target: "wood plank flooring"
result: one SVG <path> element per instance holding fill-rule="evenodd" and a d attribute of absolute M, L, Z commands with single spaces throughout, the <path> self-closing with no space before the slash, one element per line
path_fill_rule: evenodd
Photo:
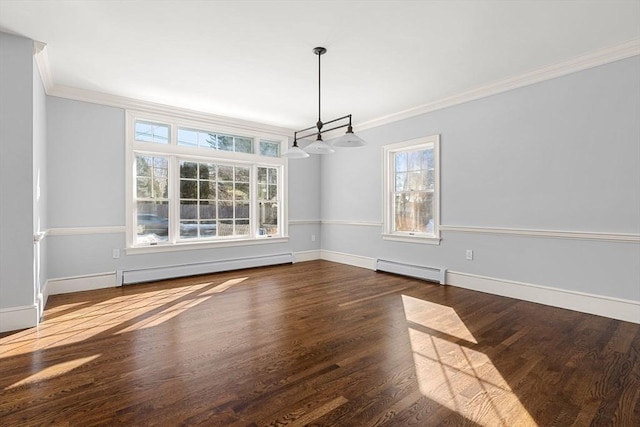
<path fill-rule="evenodd" d="M 104 425 L 151 426 L 203 425 L 208 426 L 421 426 L 444 425 L 491 426 L 640 426 L 640 325 L 470 291 L 323 261 L 237 271 L 168 281 L 50 297 L 41 326 L 0 336 L 0 426 L 91 426 Z"/>

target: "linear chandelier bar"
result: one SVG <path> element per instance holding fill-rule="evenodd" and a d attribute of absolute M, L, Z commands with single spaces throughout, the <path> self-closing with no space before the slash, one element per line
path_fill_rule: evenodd
<path fill-rule="evenodd" d="M 321 131 L 312 132 L 304 135 L 299 135 L 298 138 L 302 139 L 311 136 L 324 133 L 343 128 L 347 127 L 351 125 L 351 115 L 347 115 L 340 118 L 331 120 L 327 122 L 323 122 L 323 128 Z M 326 125 L 341 120 L 348 118 L 350 122 L 341 125 L 326 129 L 325 130 L 324 125 Z M 295 131 L 298 133 L 310 130 L 317 127 L 313 126 L 308 128 Z"/>
<path fill-rule="evenodd" d="M 326 122 L 321 121 L 321 56 L 326 53 L 327 49 L 323 47 L 316 47 L 312 50 L 318 57 L 318 120 L 315 125 L 295 131 L 292 147 L 283 154 L 284 157 L 293 158 L 305 158 L 312 154 L 327 154 L 335 151 L 330 145 L 323 141 L 322 134 L 346 127 L 347 129 L 345 134 L 335 140 L 332 145 L 338 147 L 351 147 L 364 146 L 366 142 L 354 134 L 352 124 L 352 115 L 350 114 L 330 120 Z M 298 141 L 310 136 L 316 136 L 316 140 L 303 148 L 298 147 Z M 348 119 L 348 122 L 325 129 L 325 125 L 334 123 Z M 313 129 L 316 129 L 312 132 L 307 132 Z"/>

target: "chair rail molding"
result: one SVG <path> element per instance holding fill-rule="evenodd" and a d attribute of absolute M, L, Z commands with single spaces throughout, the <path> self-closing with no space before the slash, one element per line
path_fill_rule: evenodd
<path fill-rule="evenodd" d="M 126 226 L 83 226 L 81 227 L 71 227 L 49 228 L 46 233 L 47 236 L 55 236 L 78 235 L 108 234 L 126 233 Z"/>
<path fill-rule="evenodd" d="M 572 231 L 533 229 L 506 228 L 494 227 L 468 226 L 441 225 L 440 230 L 446 232 L 477 233 L 533 237 L 571 239 L 592 240 L 612 242 L 633 243 L 640 243 L 640 234 L 626 233 L 593 232 L 581 231 Z"/>

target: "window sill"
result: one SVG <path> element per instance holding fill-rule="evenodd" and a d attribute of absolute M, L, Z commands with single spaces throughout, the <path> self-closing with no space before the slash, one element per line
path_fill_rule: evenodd
<path fill-rule="evenodd" d="M 439 237 L 430 237 L 418 235 L 406 235 L 382 233 L 383 240 L 405 242 L 417 244 L 422 244 L 439 245 L 441 240 Z"/>
<path fill-rule="evenodd" d="M 247 246 L 278 243 L 285 243 L 289 241 L 289 237 L 264 237 L 259 239 L 251 238 L 216 241 L 190 242 L 183 242 L 172 244 L 163 244 L 142 246 L 130 247 L 125 249 L 125 254 L 130 255 L 145 254 L 184 251 L 220 248 L 238 246 Z"/>

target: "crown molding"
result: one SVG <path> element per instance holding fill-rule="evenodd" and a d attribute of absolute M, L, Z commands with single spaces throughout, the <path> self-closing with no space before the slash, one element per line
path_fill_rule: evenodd
<path fill-rule="evenodd" d="M 627 42 L 574 57 L 568 60 L 535 69 L 531 71 L 470 90 L 465 92 L 357 124 L 358 131 L 364 130 L 446 108 L 548 80 L 631 57 L 640 55 L 640 39 L 634 39 Z M 41 76 L 46 95 L 121 108 L 141 110 L 155 113 L 177 115 L 187 119 L 210 121 L 236 128 L 254 131 L 266 131 L 279 135 L 289 135 L 293 133 L 292 129 L 223 116 L 137 99 L 67 86 L 55 84 L 52 75 L 46 50 L 46 44 L 34 41 L 34 57 Z"/>
<path fill-rule="evenodd" d="M 189 120 L 212 122 L 222 126 L 249 131 L 272 134 L 280 136 L 287 136 L 293 133 L 293 130 L 287 128 L 239 119 L 173 106 L 116 95 L 61 85 L 54 85 L 47 93 L 48 95 L 63 98 L 130 110 L 134 110 L 183 118 Z"/>
<path fill-rule="evenodd" d="M 535 69 L 531 71 L 486 85 L 455 95 L 385 116 L 358 124 L 356 130 L 360 131 L 405 119 L 483 98 L 577 72 L 592 68 L 635 56 L 640 55 L 640 39 L 634 39 L 627 42 L 614 46 L 598 50 L 572 58 L 568 60 Z"/>
<path fill-rule="evenodd" d="M 45 43 L 33 40 L 33 56 L 41 78 L 45 93 L 49 94 L 53 88 L 53 79 L 50 68 L 48 56 Z"/>

